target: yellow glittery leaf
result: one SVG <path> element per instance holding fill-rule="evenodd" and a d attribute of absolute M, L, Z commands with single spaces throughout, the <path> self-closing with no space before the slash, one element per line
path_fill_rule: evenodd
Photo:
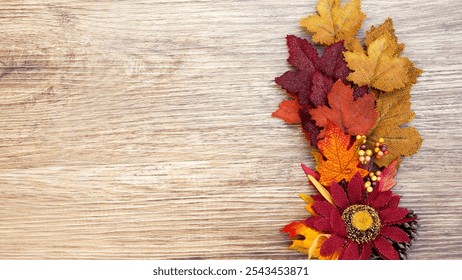
<path fill-rule="evenodd" d="M 376 105 L 379 116 L 377 120 L 376 125 L 367 136 L 368 146 L 373 147 L 379 138 L 384 138 L 389 154 L 374 161 L 380 166 L 387 166 L 396 159 L 400 159 L 401 156 L 409 156 L 417 152 L 422 143 L 422 139 L 415 127 L 404 127 L 402 126 L 414 119 L 415 113 L 411 110 L 410 93 L 411 85 L 393 93 L 376 93 Z"/>
<path fill-rule="evenodd" d="M 346 48 L 353 51 L 360 47 L 359 41 L 354 37 L 361 26 L 366 14 L 361 12 L 360 6 L 361 2 L 360 0 L 352 0 L 342 6 L 341 4 L 341 0 L 319 0 L 317 7 L 317 14 L 314 14 L 300 20 L 300 25 L 305 28 L 313 35 L 312 40 L 317 43 L 326 45 L 330 45 L 343 40 Z"/>
<path fill-rule="evenodd" d="M 367 54 L 356 52 L 345 52 L 344 55 L 348 66 L 353 72 L 346 78 L 360 86 L 367 85 L 379 90 L 387 92 L 402 88 L 412 83 L 412 78 L 410 74 L 414 67 L 412 62 L 408 58 L 398 57 L 394 57 L 395 49 L 393 40 L 391 34 L 383 34 L 381 37 L 369 44 L 367 50 Z"/>

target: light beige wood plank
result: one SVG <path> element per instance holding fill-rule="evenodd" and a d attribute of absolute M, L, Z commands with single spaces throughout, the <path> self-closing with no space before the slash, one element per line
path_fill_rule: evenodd
<path fill-rule="evenodd" d="M 297 193 L 310 191 L 298 163 L 314 164 L 307 144 L 297 127 L 289 126 L 269 116 L 285 95 L 272 80 L 288 69 L 285 34 L 307 36 L 298 26 L 299 18 L 314 11 L 316 1 L 232 1 L 228 0 L 208 1 L 79 1 L 0 1 L 0 202 L 0 259 L 121 259 L 137 258 L 150 259 L 235 259 L 242 258 L 305 259 L 303 255 L 287 249 L 290 242 L 278 231 L 289 222 L 307 217 Z M 380 24 L 388 15 L 393 18 L 399 39 L 406 44 L 405 54 L 425 71 L 413 89 L 413 108 L 418 116 L 414 122 L 425 140 L 419 153 L 403 162 L 398 177 L 397 192 L 403 196 L 403 204 L 419 213 L 421 220 L 420 238 L 413 246 L 410 259 L 462 259 L 462 220 L 461 147 L 462 133 L 460 92 L 462 88 L 462 35 L 461 2 L 438 0 L 423 3 L 417 0 L 391 1 L 363 0 L 363 9 L 368 16 L 361 34 L 372 24 Z"/>

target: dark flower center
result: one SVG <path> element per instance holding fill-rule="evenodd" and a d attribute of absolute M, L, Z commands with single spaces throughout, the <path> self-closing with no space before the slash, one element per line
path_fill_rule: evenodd
<path fill-rule="evenodd" d="M 360 244 L 369 242 L 375 239 L 379 232 L 381 227 L 380 219 L 377 213 L 373 208 L 366 205 L 352 205 L 343 211 L 342 215 L 342 219 L 345 221 L 348 238 Z"/>

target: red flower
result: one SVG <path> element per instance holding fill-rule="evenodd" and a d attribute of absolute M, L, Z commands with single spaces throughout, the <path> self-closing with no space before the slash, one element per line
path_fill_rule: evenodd
<path fill-rule="evenodd" d="M 335 253 L 339 254 L 339 259 L 370 259 L 374 250 L 384 259 L 400 259 L 399 254 L 391 243 L 403 243 L 411 241 L 409 235 L 399 226 L 416 220 L 415 216 L 410 218 L 405 216 L 410 212 L 406 209 L 397 207 L 401 198 L 388 190 L 382 192 L 375 188 L 370 194 L 365 190 L 363 178 L 357 173 L 345 188 L 334 181 L 328 189 L 334 203 L 333 204 L 324 199 L 316 199 L 311 206 L 316 215 L 305 220 L 306 226 L 326 234 L 330 234 L 329 238 L 323 243 L 320 249 L 320 255 L 326 257 Z"/>

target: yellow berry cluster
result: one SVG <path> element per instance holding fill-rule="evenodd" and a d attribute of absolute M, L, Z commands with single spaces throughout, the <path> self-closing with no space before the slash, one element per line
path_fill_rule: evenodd
<path fill-rule="evenodd" d="M 381 179 L 381 172 L 382 171 L 378 170 L 374 173 L 375 172 L 370 172 L 368 177 L 366 177 L 366 181 L 364 184 L 364 186 L 368 192 L 372 192 L 373 191 L 373 187 L 375 187 Z"/>
<path fill-rule="evenodd" d="M 379 138 L 375 145 L 374 151 L 370 150 L 372 149 L 367 149 L 366 142 L 366 136 L 360 135 L 359 135 L 355 137 L 357 140 L 361 140 L 361 145 L 359 146 L 358 153 L 359 159 L 361 163 L 365 164 L 369 163 L 372 159 L 374 157 L 378 159 L 389 153 L 386 145 L 383 138 Z"/>

